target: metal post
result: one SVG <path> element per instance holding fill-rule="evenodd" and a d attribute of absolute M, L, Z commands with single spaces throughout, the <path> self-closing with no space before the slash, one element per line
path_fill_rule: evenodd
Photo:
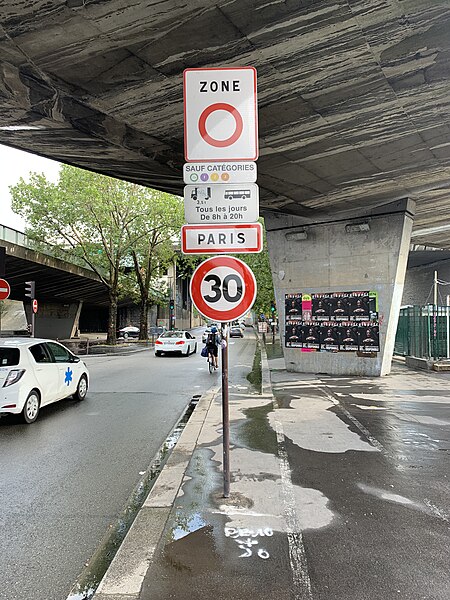
<path fill-rule="evenodd" d="M 35 338 L 35 314 L 32 306 L 31 315 L 31 337 Z"/>
<path fill-rule="evenodd" d="M 447 354 L 447 358 L 450 358 L 450 321 L 449 317 L 450 303 L 450 295 L 447 295 L 446 298 L 446 332 L 447 340 L 446 338 Z"/>
<path fill-rule="evenodd" d="M 224 498 L 228 498 L 230 493 L 230 434 L 229 411 L 228 378 L 228 330 L 227 323 L 222 323 L 222 345 L 221 355 L 222 359 L 222 410 L 223 432 L 223 468 L 224 490 L 223 494 Z"/>

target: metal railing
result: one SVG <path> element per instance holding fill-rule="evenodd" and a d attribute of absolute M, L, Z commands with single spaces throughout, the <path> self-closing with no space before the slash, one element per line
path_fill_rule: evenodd
<path fill-rule="evenodd" d="M 442 306 L 426 305 L 424 306 L 410 306 L 401 308 L 397 330 L 394 350 L 396 354 L 421 358 L 437 359 L 450 358 L 450 306 Z"/>
<path fill-rule="evenodd" d="M 29 237 L 25 234 L 17 230 L 0 224 L 0 242 L 2 241 L 21 246 L 64 261 L 81 267 L 92 272 L 92 268 L 80 257 L 62 249 L 43 242 L 38 242 Z"/>

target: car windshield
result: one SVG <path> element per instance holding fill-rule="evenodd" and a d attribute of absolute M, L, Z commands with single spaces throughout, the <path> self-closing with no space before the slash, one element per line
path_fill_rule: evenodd
<path fill-rule="evenodd" d="M 19 364 L 20 356 L 20 352 L 18 348 L 8 348 L 0 347 L 0 366 L 15 366 Z"/>
<path fill-rule="evenodd" d="M 169 331 L 160 336 L 163 338 L 179 338 L 183 337 L 183 332 L 179 331 Z"/>

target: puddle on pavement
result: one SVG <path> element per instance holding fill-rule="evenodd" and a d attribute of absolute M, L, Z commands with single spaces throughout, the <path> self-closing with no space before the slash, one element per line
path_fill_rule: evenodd
<path fill-rule="evenodd" d="M 245 409 L 243 412 L 246 416 L 246 420 L 238 425 L 237 432 L 238 438 L 244 447 L 275 455 L 277 454 L 277 443 L 276 434 L 269 423 L 268 414 L 273 411 L 273 406 L 271 402 L 263 406 Z"/>
<path fill-rule="evenodd" d="M 192 399 L 181 419 L 162 445 L 151 465 L 139 482 L 132 494 L 126 506 L 115 524 L 111 526 L 100 545 L 81 574 L 68 596 L 66 600 L 90 600 L 94 595 L 96 590 L 119 548 L 144 502 L 162 470 L 172 450 L 179 438 L 202 395 L 195 395 Z"/>

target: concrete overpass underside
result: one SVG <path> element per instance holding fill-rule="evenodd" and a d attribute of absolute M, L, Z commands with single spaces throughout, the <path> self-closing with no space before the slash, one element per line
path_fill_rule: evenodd
<path fill-rule="evenodd" d="M 378 293 L 380 320 L 380 352 L 374 357 L 317 352 L 305 355 L 289 347 L 285 352 L 288 369 L 347 374 L 383 374 L 389 370 L 410 242 L 434 248 L 450 249 L 450 5 L 448 0 L 253 0 L 178 1 L 82 0 L 3 0 L 0 36 L 0 143 L 35 152 L 68 163 L 181 195 L 182 191 L 183 139 L 182 71 L 186 67 L 255 66 L 258 74 L 260 153 L 258 176 L 279 312 L 283 320 L 285 293 L 321 293 L 366 290 Z M 358 235 L 345 227 L 362 219 L 369 223 Z"/>
<path fill-rule="evenodd" d="M 108 308 L 108 291 L 97 275 L 87 269 L 20 245 L 0 240 L 0 246 L 6 247 L 5 268 L 5 277 L 11 287 L 10 300 L 24 301 L 27 322 L 31 323 L 31 300 L 25 298 L 25 281 L 34 281 L 39 308 L 36 320 L 36 336 L 63 339 L 73 337 L 79 330 L 79 323 L 82 310 L 85 318 L 103 314 Z"/>

